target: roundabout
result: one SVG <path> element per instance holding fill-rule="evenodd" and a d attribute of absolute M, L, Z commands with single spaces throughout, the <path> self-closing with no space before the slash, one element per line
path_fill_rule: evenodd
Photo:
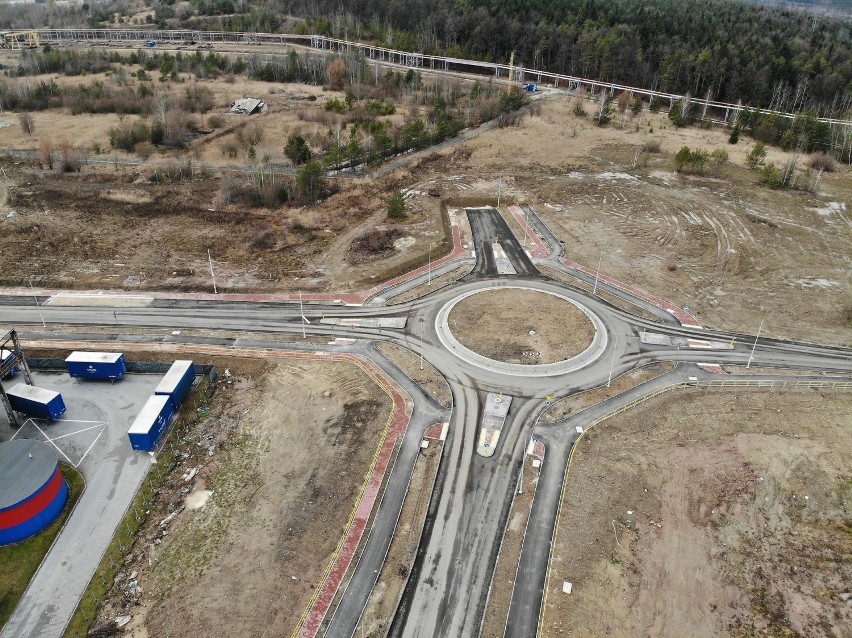
<path fill-rule="evenodd" d="M 528 282 L 523 286 L 498 285 L 466 292 L 446 303 L 436 315 L 435 330 L 438 338 L 448 352 L 474 366 L 513 376 L 536 377 L 553 377 L 577 371 L 596 361 L 605 351 L 608 343 L 607 330 L 599 316 L 584 305 L 564 294 L 537 288 L 533 282 Z M 510 299 L 538 302 L 542 306 L 557 306 L 564 315 L 557 323 L 538 323 L 530 319 L 533 312 L 501 305 Z M 511 335 L 508 342 L 479 342 L 476 337 L 485 330 L 482 326 L 483 321 L 503 323 L 509 328 L 504 333 Z M 475 313 L 495 313 L 486 319 L 467 316 L 469 323 L 459 324 L 460 317 L 464 309 L 475 308 Z M 546 361 L 543 363 L 521 363 L 522 359 Z M 474 303 L 487 296 L 494 296 L 485 303 Z M 505 360 L 499 360 L 486 355 L 502 355 Z M 469 345 L 473 346 L 485 353 L 475 352 Z"/>

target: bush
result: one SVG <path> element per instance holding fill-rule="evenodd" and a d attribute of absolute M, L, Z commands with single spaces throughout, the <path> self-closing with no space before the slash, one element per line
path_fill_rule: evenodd
<path fill-rule="evenodd" d="M 834 172 L 836 169 L 836 163 L 833 157 L 823 152 L 819 152 L 811 155 L 806 162 L 809 167 L 815 170 L 820 170 L 828 172 Z"/>
<path fill-rule="evenodd" d="M 129 124 L 121 124 L 120 126 L 111 128 L 109 132 L 109 138 L 111 147 L 129 152 L 133 151 L 134 147 L 141 142 L 148 142 L 151 138 L 151 132 L 147 126 L 142 122 L 137 121 Z"/>
<path fill-rule="evenodd" d="M 574 100 L 573 105 L 572 113 L 577 117 L 585 117 L 587 114 L 582 102 L 579 98 Z"/>
<path fill-rule="evenodd" d="M 769 186 L 775 188 L 781 186 L 782 179 L 781 170 L 773 163 L 771 162 L 765 165 L 764 165 L 760 172 L 760 181 Z"/>
<path fill-rule="evenodd" d="M 237 142 L 233 140 L 228 140 L 221 145 L 222 154 L 230 159 L 234 159 L 238 156 L 240 148 Z"/>
<path fill-rule="evenodd" d="M 740 128 L 739 123 L 733 127 L 728 142 L 733 145 L 737 143 L 739 139 L 740 133 Z"/>
<path fill-rule="evenodd" d="M 710 158 L 708 152 L 702 149 L 691 150 L 688 146 L 684 146 L 678 152 L 675 157 L 675 166 L 677 172 L 697 172 L 703 174 L 705 165 Z"/>
<path fill-rule="evenodd" d="M 347 106 L 345 102 L 336 98 L 331 98 L 325 103 L 324 107 L 326 111 L 332 112 L 336 112 L 342 114 L 346 113 L 347 109 Z"/>
<path fill-rule="evenodd" d="M 219 129 L 225 127 L 225 120 L 223 116 L 219 115 L 211 115 L 208 119 L 208 126 L 213 129 Z"/>
<path fill-rule="evenodd" d="M 288 137 L 287 142 L 284 148 L 284 152 L 285 156 L 292 161 L 294 165 L 300 165 L 305 163 L 311 159 L 312 155 L 311 151 L 307 143 L 303 137 L 297 134 L 293 134 Z"/>
<path fill-rule="evenodd" d="M 393 115 L 396 111 L 394 104 L 385 103 L 380 100 L 370 100 L 367 105 L 367 111 L 370 115 L 379 116 Z"/>
<path fill-rule="evenodd" d="M 20 112 L 18 116 L 19 123 L 23 132 L 28 136 L 32 136 L 35 130 L 35 123 L 32 114 L 25 112 Z"/>
<path fill-rule="evenodd" d="M 645 142 L 642 147 L 642 151 L 650 153 L 656 153 L 660 152 L 661 146 L 661 139 L 652 139 Z"/>

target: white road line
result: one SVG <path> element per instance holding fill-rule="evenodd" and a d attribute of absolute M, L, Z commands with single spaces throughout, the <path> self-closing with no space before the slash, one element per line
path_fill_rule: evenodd
<path fill-rule="evenodd" d="M 75 464 L 75 469 L 80 465 L 88 454 L 99 438 L 107 428 L 107 424 L 104 422 L 103 427 L 89 447 L 85 452 L 76 466 Z"/>
<path fill-rule="evenodd" d="M 13 435 L 9 440 L 14 440 L 17 435 L 26 425 L 31 419 L 27 419 L 21 426 L 21 427 L 17 429 Z"/>
<path fill-rule="evenodd" d="M 33 420 L 33 424 L 45 438 L 47 442 L 51 444 L 63 457 L 65 457 L 69 464 L 76 468 L 77 467 L 65 453 L 57 446 L 53 442 Z"/>
<path fill-rule="evenodd" d="M 105 422 L 96 422 L 99 424 L 92 426 L 88 427 L 77 431 L 53 437 L 52 439 L 53 441 L 70 436 L 73 436 L 80 433 L 103 426 L 108 424 Z"/>

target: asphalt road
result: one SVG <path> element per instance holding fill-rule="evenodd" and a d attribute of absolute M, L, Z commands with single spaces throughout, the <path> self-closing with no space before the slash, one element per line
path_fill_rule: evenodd
<path fill-rule="evenodd" d="M 470 214 L 478 260 L 472 273 L 463 280 L 407 303 L 387 307 L 304 304 L 304 314 L 312 323 L 303 326 L 298 304 L 206 302 L 159 300 L 144 308 L 45 306 L 37 308 L 32 297 L 1 297 L 3 325 L 40 324 L 40 314 L 48 324 L 92 326 L 94 339 L 110 338 L 95 331 L 97 326 L 227 331 L 241 335 L 217 337 L 122 335 L 112 339 L 167 343 L 208 343 L 213 345 L 345 350 L 367 353 L 415 397 L 418 409 L 354 575 L 329 626 L 328 636 L 349 638 L 358 628 L 360 615 L 383 562 L 413 466 L 419 434 L 428 423 L 445 415 L 388 362 L 360 342 L 349 346 L 319 346 L 299 341 L 302 334 L 396 342 L 425 357 L 446 377 L 454 398 L 448 438 L 413 569 L 391 629 L 392 637 L 478 636 L 493 572 L 527 440 L 533 432 L 546 444 L 547 452 L 533 507 L 509 614 L 506 636 L 528 637 L 536 634 L 552 534 L 567 459 L 576 435 L 575 425 L 591 422 L 597 413 L 625 404 L 664 383 L 684 383 L 691 377 L 705 378 L 709 375 L 693 365 L 681 365 L 670 373 L 557 425 L 533 425 L 547 395 L 559 397 L 605 384 L 607 380 L 652 361 L 747 363 L 754 347 L 753 364 L 840 372 L 852 377 L 850 350 L 761 339 L 754 345 L 755 336 L 680 327 L 671 315 L 654 307 L 660 323 L 639 318 L 577 288 L 547 278 L 538 271 L 498 213 L 480 208 Z M 442 307 L 464 292 L 509 285 L 565 294 L 597 314 L 607 334 L 607 346 L 600 356 L 577 371 L 549 377 L 518 376 L 474 365 L 461 354 L 445 348 L 436 334 L 436 318 Z M 494 456 L 486 459 L 475 454 L 482 403 L 489 390 L 515 397 Z M 733 349 L 712 351 L 641 344 L 639 335 L 646 330 L 673 336 L 734 342 Z M 356 319 L 406 317 L 404 329 L 321 324 L 321 317 Z M 518 274 L 513 276 L 497 275 L 489 243 L 499 241 Z M 535 215 L 528 212 L 531 222 L 557 250 L 541 262 L 568 272 L 558 261 L 560 245 Z M 40 330 L 23 332 L 23 338 L 69 338 L 65 335 Z M 612 293 L 644 305 L 621 290 L 612 289 Z"/>

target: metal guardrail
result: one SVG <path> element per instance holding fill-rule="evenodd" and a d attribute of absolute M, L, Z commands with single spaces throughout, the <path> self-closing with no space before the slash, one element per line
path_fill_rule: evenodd
<path fill-rule="evenodd" d="M 338 39 L 320 35 L 280 34 L 252 32 L 231 32 L 188 30 L 132 29 L 38 29 L 37 33 L 42 42 L 56 43 L 101 41 L 120 42 L 150 42 L 181 44 L 213 44 L 220 43 L 243 44 L 291 44 L 329 51 L 355 51 L 372 60 L 416 68 L 425 68 L 460 72 L 464 70 L 488 70 L 496 77 L 510 77 L 517 82 L 532 81 L 540 82 L 549 81 L 554 87 L 572 90 L 587 89 L 593 94 L 607 92 L 612 96 L 616 91 L 669 101 L 669 107 L 685 96 L 642 88 L 606 82 L 519 66 L 397 50 L 379 46 Z M 704 107 L 704 113 L 709 108 L 724 110 L 726 122 L 729 116 L 744 111 L 745 105 L 690 97 L 690 101 Z M 793 120 L 798 114 L 768 109 L 754 108 L 754 113 L 769 114 Z M 852 126 L 852 120 L 818 117 L 818 121 L 832 124 Z"/>

